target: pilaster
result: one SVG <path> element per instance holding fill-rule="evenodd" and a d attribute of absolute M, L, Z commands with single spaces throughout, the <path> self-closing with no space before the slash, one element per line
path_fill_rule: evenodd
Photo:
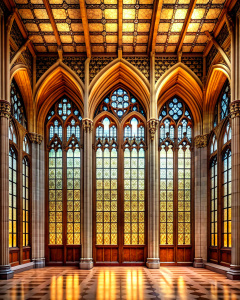
<path fill-rule="evenodd" d="M 80 266 L 80 269 L 91 269 L 93 266 L 93 262 L 92 235 L 92 137 L 93 121 L 87 118 L 82 120 L 84 135 L 84 161 L 83 165 L 84 179 L 83 185 L 84 189 L 83 204 L 83 214 L 82 237 L 82 253 L 79 266 Z"/>
<path fill-rule="evenodd" d="M 29 133 L 29 136 L 32 143 L 32 169 L 31 167 L 32 175 L 32 218 L 35 222 L 32 222 L 32 259 L 35 268 L 40 268 L 45 266 L 45 244 L 44 239 L 45 233 L 44 229 L 45 215 L 45 199 L 44 194 L 45 196 L 44 188 L 45 184 L 44 179 L 45 178 L 44 174 L 44 164 L 45 158 L 44 151 L 44 147 L 42 142 L 43 138 L 40 134 L 34 133 Z"/>
<path fill-rule="evenodd" d="M 157 118 L 157 104 L 155 94 L 155 53 L 152 52 L 150 58 L 150 118 L 147 123 L 149 132 L 148 147 L 148 256 L 146 264 L 148 268 L 155 269 L 160 268 L 159 251 L 159 178 L 158 155 L 158 124 L 159 122 Z"/>
<path fill-rule="evenodd" d="M 232 202 L 231 206 L 232 216 L 232 237 L 231 260 L 230 270 L 227 274 L 228 279 L 239 280 L 240 278 L 240 175 L 239 177 L 240 171 L 240 100 L 236 100 L 231 103 L 230 109 L 232 122 L 231 121 L 232 133 L 231 145 L 232 159 Z"/>
<path fill-rule="evenodd" d="M 9 120 L 11 109 L 10 103 L 4 100 L 0 100 L 0 160 L 1 164 L 0 169 L 0 235 L 1 239 L 0 246 L 0 279 L 8 279 L 13 278 L 13 272 L 9 263 L 9 139 L 8 135 L 9 127 Z"/>
<path fill-rule="evenodd" d="M 193 266 L 197 268 L 203 267 L 203 261 L 207 260 L 207 213 L 207 159 L 207 153 L 208 135 L 206 134 L 204 135 L 199 135 L 195 137 L 194 142 L 195 147 L 194 151 L 195 175 L 195 200 L 194 204 L 195 210 L 195 251 L 194 262 Z"/>

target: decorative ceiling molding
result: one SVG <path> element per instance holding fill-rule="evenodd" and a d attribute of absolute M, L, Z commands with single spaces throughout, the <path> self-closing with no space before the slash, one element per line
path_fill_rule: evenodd
<path fill-rule="evenodd" d="M 180 52 L 182 50 L 183 42 L 185 38 L 185 36 L 187 32 L 188 27 L 191 20 L 192 16 L 197 0 L 191 0 L 189 6 L 188 10 L 183 26 L 179 40 L 177 46 L 177 52 Z"/>
<path fill-rule="evenodd" d="M 91 47 L 90 38 L 88 22 L 87 12 L 85 2 L 85 0 L 79 0 L 80 8 L 80 10 L 82 21 L 84 33 L 85 41 L 87 56 L 89 58 L 91 58 Z"/>
<path fill-rule="evenodd" d="M 158 33 L 158 29 L 162 10 L 163 0 L 156 0 L 154 4 L 152 19 L 150 30 L 149 38 L 148 43 L 147 53 L 149 54 L 151 52 L 155 52 L 156 42 L 157 37 Z"/>

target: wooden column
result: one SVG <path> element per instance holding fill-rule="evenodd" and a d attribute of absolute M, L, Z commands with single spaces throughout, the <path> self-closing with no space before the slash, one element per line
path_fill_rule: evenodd
<path fill-rule="evenodd" d="M 44 237 L 45 211 L 44 206 L 45 208 L 44 178 L 45 174 L 44 169 L 45 164 L 44 163 L 45 156 L 44 153 L 44 147 L 42 142 L 43 138 L 42 136 L 36 133 L 28 133 L 31 139 L 32 145 L 32 165 L 31 169 L 32 173 L 31 175 L 32 181 L 32 234 L 31 242 L 32 240 L 32 259 L 35 268 L 40 268 L 45 266 L 45 252 Z"/>
<path fill-rule="evenodd" d="M 91 269 L 93 266 L 93 259 L 92 236 L 92 174 L 92 127 L 93 123 L 91 119 L 89 119 L 88 107 L 89 85 L 89 67 L 90 59 L 88 58 L 85 63 L 85 83 L 84 106 L 84 119 L 82 120 L 84 136 L 83 153 L 84 153 L 83 170 L 84 176 L 83 181 L 83 193 L 82 220 L 82 228 L 81 232 L 82 238 L 82 253 L 80 261 L 80 269 Z"/>
<path fill-rule="evenodd" d="M 230 271 L 226 274 L 229 279 L 240 280 L 240 10 L 236 16 L 234 27 L 232 29 L 232 33 L 231 64 L 231 103 L 230 110 L 232 122 L 231 121 L 232 133 L 231 145 L 232 165 L 232 227 L 232 241 L 231 260 Z"/>
<path fill-rule="evenodd" d="M 150 60 L 150 118 L 148 121 L 149 136 L 148 143 L 148 256 L 146 264 L 148 268 L 153 268 L 155 269 L 160 267 L 159 256 L 159 177 L 158 154 L 158 129 L 157 108 L 157 103 L 155 95 L 155 53 L 151 53 Z"/>
<path fill-rule="evenodd" d="M 194 217 L 195 221 L 194 223 L 195 231 L 195 251 L 194 262 L 193 266 L 197 268 L 203 267 L 203 261 L 207 261 L 207 198 L 207 150 L 208 134 L 196 136 L 194 141 L 195 145 L 194 155 L 195 171 L 195 199 L 194 203 L 195 213 Z"/>

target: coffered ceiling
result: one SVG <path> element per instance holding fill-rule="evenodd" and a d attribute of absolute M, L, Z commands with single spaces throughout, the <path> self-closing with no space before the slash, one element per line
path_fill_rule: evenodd
<path fill-rule="evenodd" d="M 127 54 L 136 53 L 146 54 L 150 51 L 153 43 L 156 53 L 174 53 L 182 49 L 183 52 L 195 52 L 200 53 L 204 51 L 207 43 L 207 38 L 205 31 L 212 33 L 226 5 L 226 0 L 128 0 L 84 0 L 50 0 L 14 0 L 23 22 L 37 52 L 45 53 L 50 52 L 57 52 L 58 46 L 62 47 L 64 53 L 83 53 L 87 52 L 87 47 L 90 48 L 91 53 L 105 53 L 116 54 L 119 46 L 123 48 L 123 53 Z M 86 12 L 86 18 L 83 17 Z M 155 36 L 153 33 L 155 29 Z"/>

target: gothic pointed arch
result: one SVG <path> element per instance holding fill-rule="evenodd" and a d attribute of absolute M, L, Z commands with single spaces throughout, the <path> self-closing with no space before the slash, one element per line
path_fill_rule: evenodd
<path fill-rule="evenodd" d="M 141 101 L 146 110 L 149 106 L 150 100 L 149 84 L 146 82 L 146 78 L 134 67 L 124 61 L 117 60 L 107 66 L 100 72 L 98 77 L 90 84 L 89 105 L 89 115 L 92 119 L 96 108 L 101 100 L 108 93 L 114 89 L 116 85 L 121 85 L 134 93 L 137 98 Z M 105 72 L 102 71 L 105 70 Z"/>

